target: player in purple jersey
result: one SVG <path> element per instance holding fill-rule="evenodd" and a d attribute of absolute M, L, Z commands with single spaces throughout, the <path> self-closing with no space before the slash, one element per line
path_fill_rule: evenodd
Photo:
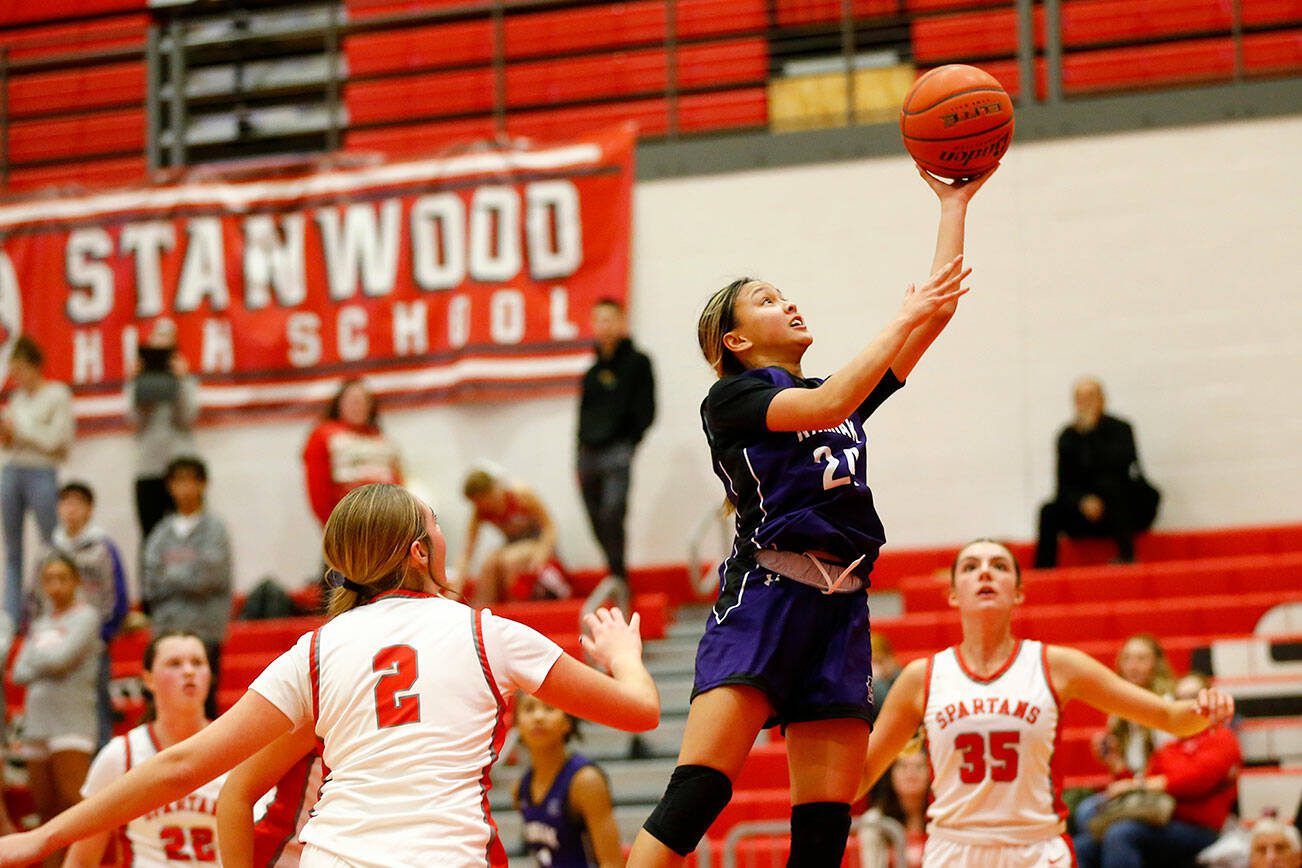
<path fill-rule="evenodd" d="M 702 420 L 716 472 L 737 515 L 735 546 L 720 568 L 720 591 L 698 650 L 692 702 L 678 762 L 665 793 L 633 845 L 630 866 L 676 865 L 691 852 L 731 798 L 732 784 L 761 728 L 777 724 L 786 727 L 792 802 L 790 865 L 812 868 L 839 865 L 845 849 L 860 752 L 866 749 L 871 713 L 871 658 L 866 591 L 871 567 L 885 538 L 866 479 L 866 419 L 898 388 L 953 315 L 966 277 L 962 257 L 967 204 L 989 175 L 948 185 L 918 170 L 941 202 L 940 224 L 930 279 L 908 289 L 898 315 L 851 361 L 826 380 L 805 377 L 800 363 L 813 338 L 795 304 L 768 282 L 747 278 L 733 282 L 710 298 L 697 325 L 701 350 L 719 377 L 702 404 Z"/>

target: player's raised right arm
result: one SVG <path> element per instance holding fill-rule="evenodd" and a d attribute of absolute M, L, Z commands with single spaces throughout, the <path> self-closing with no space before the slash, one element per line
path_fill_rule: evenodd
<path fill-rule="evenodd" d="M 856 795 L 856 801 L 864 796 L 892 764 L 900 752 L 914 735 L 923 721 L 923 696 L 926 685 L 926 659 L 912 661 L 905 667 L 889 691 L 882 709 L 873 726 L 863 772 Z"/>
<path fill-rule="evenodd" d="M 660 707 L 657 687 L 641 659 L 640 616 L 635 613 L 627 624 L 618 610 L 601 609 L 584 617 L 593 635 L 580 638 L 583 648 L 611 674 L 606 675 L 563 652 L 534 694 L 546 703 L 581 718 L 627 731 L 638 732 L 650 730 L 659 725 Z"/>

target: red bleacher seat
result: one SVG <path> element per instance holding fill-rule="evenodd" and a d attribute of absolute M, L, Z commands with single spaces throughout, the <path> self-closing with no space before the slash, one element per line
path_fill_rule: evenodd
<path fill-rule="evenodd" d="M 30 191 L 58 185 L 76 185 L 88 188 L 98 188 L 129 185 L 145 181 L 147 177 L 147 162 L 143 156 L 131 156 L 102 159 L 79 159 L 74 162 L 49 166 L 29 167 L 11 167 L 8 181 L 7 190 L 14 193 Z"/>
<path fill-rule="evenodd" d="M 18 121 L 10 127 L 9 158 L 13 164 L 75 159 L 98 155 L 142 153 L 145 145 L 145 121 L 143 108 L 126 109 L 64 118 Z"/>
<path fill-rule="evenodd" d="M 1295 74 L 1302 69 L 1302 28 L 1287 31 L 1256 34 L 1250 34 L 1244 38 L 1244 67 L 1249 74 L 1273 74 L 1288 73 Z"/>
<path fill-rule="evenodd" d="M 491 61 L 493 53 L 492 24 L 487 20 L 454 21 L 436 25 L 424 25 L 394 30 L 349 35 L 343 42 L 349 77 L 353 78 L 402 71 L 425 71 L 434 68 Z"/>
<path fill-rule="evenodd" d="M 710 93 L 687 95 L 679 98 L 679 129 L 688 132 L 701 132 L 762 127 L 768 123 L 768 100 L 766 87 L 754 87 Z"/>
<path fill-rule="evenodd" d="M 343 148 L 348 151 L 375 151 L 393 158 L 410 158 L 434 155 L 454 144 L 492 137 L 495 126 L 491 117 L 476 118 L 346 131 Z"/>
<path fill-rule="evenodd" d="M 91 66 L 55 71 L 11 75 L 9 82 L 9 110 L 11 118 L 16 119 L 38 114 L 42 115 L 92 110 L 100 108 L 143 104 L 146 91 L 146 69 L 143 63 L 135 61 L 101 66 Z"/>
<path fill-rule="evenodd" d="M 493 103 L 493 74 L 490 68 L 421 74 L 402 78 L 350 83 L 345 86 L 344 96 L 351 124 L 363 125 L 429 115 L 452 115 L 491 111 Z"/>
<path fill-rule="evenodd" d="M 1171 561 L 1119 566 L 1084 567 L 1026 572 L 1024 582 L 1028 604 L 1089 603 L 1135 599 L 1164 599 L 1202 595 L 1266 592 L 1291 586 L 1302 588 L 1302 552 L 1280 555 L 1258 555 L 1190 561 Z M 947 576 L 919 576 L 902 581 L 900 585 L 906 612 L 916 612 L 944 608 L 948 582 Z"/>
<path fill-rule="evenodd" d="M 836 22 L 842 19 L 842 0 L 776 0 L 776 13 L 779 26 L 793 26 Z M 899 14 L 901 5 L 899 0 L 852 0 L 852 16 L 856 19 L 872 18 Z"/>
<path fill-rule="evenodd" d="M 0 30 L 0 42 L 8 46 L 8 62 L 16 64 L 31 60 L 72 54 L 83 55 L 111 52 L 139 52 L 143 54 L 150 17 L 145 14 L 128 14 L 106 20 L 80 21 L 6 30 Z"/>
<path fill-rule="evenodd" d="M 647 94 L 663 91 L 668 83 L 668 64 L 665 50 L 653 49 L 511 65 L 507 69 L 507 102 L 512 106 L 575 101 L 615 96 Z M 767 75 L 767 43 L 762 39 L 733 40 L 681 47 L 677 57 L 678 87 L 685 89 L 726 84 L 763 81 Z"/>
<path fill-rule="evenodd" d="M 0 24 L 6 25 L 71 19 L 146 9 L 148 0 L 41 0 L 41 2 L 9 2 L 0 4 Z"/>
<path fill-rule="evenodd" d="M 1218 0 L 1151 0 L 1138 6 L 1129 0 L 1075 0 L 1062 4 L 1060 23 L 1062 45 L 1067 49 L 1140 42 L 1213 34 L 1228 34 L 1232 24 L 1231 6 Z M 915 59 L 927 63 L 983 57 L 1007 57 L 1016 54 L 1018 43 L 1018 16 L 1014 8 L 996 8 L 914 19 L 911 27 Z M 1242 21 L 1248 28 L 1302 23 L 1302 10 L 1294 0 L 1243 0 Z M 1035 9 L 1036 44 L 1042 48 L 1046 42 L 1043 8 Z"/>

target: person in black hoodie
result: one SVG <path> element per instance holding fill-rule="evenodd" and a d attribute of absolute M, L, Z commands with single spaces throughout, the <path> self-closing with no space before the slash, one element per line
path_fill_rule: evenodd
<path fill-rule="evenodd" d="M 1145 480 L 1139 466 L 1133 430 L 1129 423 L 1105 413 L 1105 399 L 1102 384 L 1094 378 L 1080 378 L 1074 387 L 1075 420 L 1061 431 L 1057 443 L 1057 491 L 1054 499 L 1041 507 L 1035 566 L 1040 569 L 1056 566 L 1059 533 L 1074 537 L 1102 537 L 1115 539 L 1118 548 L 1117 561 L 1125 563 L 1134 562 L 1134 534 L 1149 528 L 1154 520 L 1160 494 Z"/>
<path fill-rule="evenodd" d="M 617 583 L 622 605 L 628 598 L 625 556 L 625 518 L 630 482 L 630 469 L 634 451 L 655 417 L 654 376 L 650 359 L 636 348 L 628 336 L 624 307 L 616 299 L 602 298 L 593 306 L 592 323 L 597 358 L 583 378 L 579 414 L 577 472 L 584 502 L 596 539 L 606 558 L 609 575 Z"/>

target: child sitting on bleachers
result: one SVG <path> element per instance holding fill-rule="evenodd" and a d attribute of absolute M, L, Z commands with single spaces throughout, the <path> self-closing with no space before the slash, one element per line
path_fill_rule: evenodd
<path fill-rule="evenodd" d="M 475 507 L 455 577 L 462 588 L 473 586 L 470 596 L 476 605 L 483 606 L 504 599 L 533 599 L 568 598 L 571 590 L 555 555 L 556 529 L 549 513 L 532 489 L 522 483 L 503 480 L 489 470 L 479 469 L 468 474 L 463 486 L 463 494 Z M 481 526 L 487 522 L 504 535 L 505 543 L 486 557 L 476 577 L 470 580 L 470 565 Z"/>

